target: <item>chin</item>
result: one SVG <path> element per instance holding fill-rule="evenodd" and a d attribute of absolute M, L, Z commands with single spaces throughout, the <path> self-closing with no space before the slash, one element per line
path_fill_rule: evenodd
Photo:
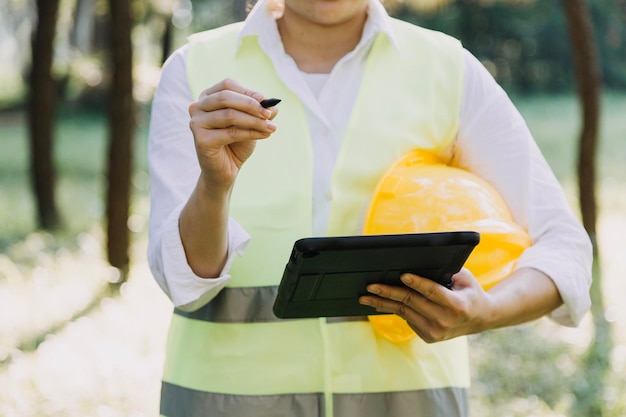
<path fill-rule="evenodd" d="M 294 11 L 314 23 L 327 26 L 337 25 L 343 23 L 359 16 L 369 3 L 369 0 L 286 0 L 286 6 L 294 9 Z"/>

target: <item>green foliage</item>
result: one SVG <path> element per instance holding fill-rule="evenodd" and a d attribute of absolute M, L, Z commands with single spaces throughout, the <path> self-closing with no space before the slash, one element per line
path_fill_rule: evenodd
<path fill-rule="evenodd" d="M 471 0 L 458 0 L 435 12 L 419 14 L 407 8 L 399 9 L 396 16 L 420 25 L 450 34 L 460 39 L 466 48 L 479 58 L 507 91 L 521 93 L 540 92 L 544 93 L 574 91 L 571 51 L 564 15 L 560 1 L 504 2 L 479 3 Z M 625 1 L 593 0 L 591 4 L 599 56 L 601 60 L 603 80 L 607 89 L 626 89 L 626 57 L 623 53 L 623 46 L 626 42 Z"/>
<path fill-rule="evenodd" d="M 613 89 L 626 89 L 626 57 L 624 53 L 624 49 L 626 45 L 626 0 L 591 0 L 590 3 L 595 30 L 598 49 L 603 76 L 606 86 Z"/>
<path fill-rule="evenodd" d="M 574 88 L 572 62 L 561 0 L 497 1 L 456 0 L 433 12 L 416 12 L 406 7 L 396 10 L 394 14 L 403 19 L 456 36 L 485 64 L 507 91 L 522 93 L 572 92 Z M 170 20 L 174 23 L 173 46 L 180 46 L 191 32 L 207 29 L 241 19 L 244 14 L 246 0 L 221 1 L 217 0 L 190 0 L 175 2 L 168 0 L 133 1 L 132 6 L 136 24 L 134 33 L 137 91 L 139 101 L 147 102 L 157 77 L 145 74 L 146 69 L 155 74 L 160 63 L 165 21 L 169 19 L 168 13 L 173 12 Z M 57 35 L 54 68 L 62 103 L 99 110 L 105 101 L 109 75 L 105 15 L 107 2 L 100 0 L 95 3 L 94 27 L 80 36 L 76 33 L 74 9 L 74 2 L 63 2 Z M 4 3 L 0 2 L 0 55 L 7 63 L 0 70 L 0 109 L 22 104 L 27 91 L 23 78 L 27 72 L 29 56 L 28 29 L 35 22 L 26 2 Z M 605 87 L 612 90 L 626 90 L 626 56 L 623 52 L 626 41 L 626 0 L 590 0 Z"/>

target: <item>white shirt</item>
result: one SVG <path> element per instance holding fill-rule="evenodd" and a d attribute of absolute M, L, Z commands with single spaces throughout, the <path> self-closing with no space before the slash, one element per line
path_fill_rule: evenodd
<path fill-rule="evenodd" d="M 589 288 L 591 280 L 591 249 L 587 234 L 570 210 L 561 187 L 538 148 L 521 116 L 505 93 L 475 57 L 464 50 L 465 71 L 457 139 L 448 151 L 455 164 L 476 174 L 488 181 L 505 199 L 516 222 L 528 231 L 534 243 L 519 259 L 518 266 L 539 269 L 554 281 L 564 302 L 563 306 L 553 312 L 551 317 L 562 324 L 574 325 L 580 322 L 590 305 Z M 208 303 L 230 280 L 229 269 L 235 254 L 243 255 L 250 236 L 233 220 L 229 219 L 229 254 L 222 276 L 214 279 L 203 279 L 194 274 L 187 262 L 178 227 L 180 213 L 195 185 L 200 172 L 189 124 L 188 106 L 193 101 L 186 76 L 186 47 L 182 47 L 171 56 L 163 67 L 161 80 L 153 100 L 149 139 L 149 160 L 151 183 L 150 237 L 148 251 L 148 261 L 155 279 L 177 308 L 192 311 Z M 260 0 L 247 18 L 240 36 L 257 35 L 260 46 L 275 64 L 279 76 L 287 86 L 299 96 L 305 108 L 312 140 L 314 161 L 313 196 L 313 215 L 314 235 L 325 235 L 330 208 L 330 179 L 339 147 L 358 91 L 366 57 L 375 36 L 381 31 L 394 40 L 388 15 L 378 0 L 370 0 L 368 17 L 360 43 L 337 63 L 330 74 L 303 74 L 284 51 L 275 21 L 266 13 L 265 0 Z M 280 115 L 275 121 L 280 129 Z M 271 97 L 272 91 L 261 92 Z M 210 85 L 220 80 L 209 80 Z"/>

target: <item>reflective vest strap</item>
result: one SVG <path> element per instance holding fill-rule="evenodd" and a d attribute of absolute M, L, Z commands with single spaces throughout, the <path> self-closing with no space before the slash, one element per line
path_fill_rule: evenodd
<path fill-rule="evenodd" d="M 293 394 L 256 396 L 252 395 L 237 395 L 213 393 L 195 390 L 164 382 L 161 391 L 161 415 L 169 417 L 231 417 L 235 416 L 278 417 L 324 416 L 323 407 L 323 396 L 316 394 Z"/>
<path fill-rule="evenodd" d="M 209 303 L 196 311 L 190 312 L 184 312 L 179 310 L 175 310 L 175 314 L 196 320 L 224 323 L 242 323 L 265 322 L 275 322 L 279 320 L 272 311 L 273 303 L 276 297 L 278 286 L 263 286 L 261 287 L 237 287 L 233 288 L 227 287 L 221 290 L 215 298 Z"/>
<path fill-rule="evenodd" d="M 278 287 L 274 286 L 263 287 L 226 287 L 209 303 L 201 308 L 192 312 L 186 312 L 176 309 L 174 314 L 196 320 L 220 323 L 259 323 L 284 321 L 275 316 L 272 310 Z M 349 321 L 367 321 L 366 315 L 356 317 L 327 317 L 327 323 L 337 323 Z"/>
<path fill-rule="evenodd" d="M 195 390 L 164 382 L 161 391 L 161 415 L 168 417 L 226 417 L 251 415 L 251 409 L 255 417 L 324 417 L 323 395 L 319 394 L 247 395 L 239 395 L 212 393 Z M 334 415 L 345 417 L 378 417 L 382 416 L 399 417 L 467 417 L 469 413 L 469 393 L 467 388 L 448 387 L 443 388 L 398 392 L 358 394 L 337 394 L 333 395 Z"/>
<path fill-rule="evenodd" d="M 469 389 L 456 387 L 441 388 L 410 391 L 360 394 L 342 394 L 334 395 L 334 415 L 344 417 L 378 417 L 382 416 L 397 417 L 469 417 Z"/>

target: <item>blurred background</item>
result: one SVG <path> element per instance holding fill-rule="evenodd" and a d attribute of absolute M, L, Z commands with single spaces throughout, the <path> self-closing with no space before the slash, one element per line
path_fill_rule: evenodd
<path fill-rule="evenodd" d="M 0 0 L 0 416 L 137 417 L 158 415 L 158 400 L 165 339 L 172 307 L 150 276 L 146 261 L 149 182 L 145 155 L 150 103 L 164 59 L 191 33 L 245 18 L 246 0 Z M 626 265 L 626 169 L 626 0 L 387 0 L 384 5 L 397 17 L 453 35 L 475 54 L 506 90 L 523 115 L 539 145 L 567 193 L 570 203 L 596 244 L 592 309 L 579 328 L 563 328 L 546 319 L 515 327 L 470 337 L 473 387 L 471 407 L 474 416 L 626 416 L 626 282 L 623 278 Z"/>

